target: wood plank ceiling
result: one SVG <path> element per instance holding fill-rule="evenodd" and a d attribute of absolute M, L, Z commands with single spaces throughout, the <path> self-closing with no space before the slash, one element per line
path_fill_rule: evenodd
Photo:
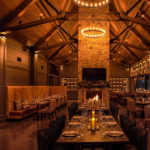
<path fill-rule="evenodd" d="M 0 35 L 6 34 L 9 38 L 9 36 L 19 39 L 23 43 L 25 47 L 31 48 L 37 52 L 42 53 L 49 59 L 54 61 L 59 64 L 70 63 L 77 61 L 77 57 L 78 47 L 77 43 L 78 33 L 78 8 L 73 2 L 73 0 L 14 0 L 16 1 L 8 0 L 0 0 Z M 150 0 L 110 0 L 110 16 L 107 18 L 110 22 L 110 60 L 117 63 L 129 66 L 133 64 L 141 59 L 146 55 L 150 49 Z"/>

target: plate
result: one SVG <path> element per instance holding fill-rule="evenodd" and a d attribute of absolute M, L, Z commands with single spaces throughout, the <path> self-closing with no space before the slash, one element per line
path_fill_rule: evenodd
<path fill-rule="evenodd" d="M 105 125 L 110 126 L 117 126 L 117 123 L 115 122 L 105 122 Z"/>
<path fill-rule="evenodd" d="M 81 125 L 81 123 L 77 122 L 71 122 L 67 125 L 76 127 Z"/>
<path fill-rule="evenodd" d="M 74 116 L 71 118 L 76 119 L 81 119 L 83 117 L 81 116 Z"/>
<path fill-rule="evenodd" d="M 112 137 L 118 137 L 123 136 L 124 133 L 121 131 L 109 131 L 105 132 L 106 135 Z"/>
<path fill-rule="evenodd" d="M 107 120 L 112 119 L 113 119 L 113 117 L 109 115 L 105 116 L 102 116 L 102 119 L 109 119 Z"/>
<path fill-rule="evenodd" d="M 68 137 L 75 137 L 79 135 L 78 131 L 64 131 L 62 134 L 63 136 Z"/>
<path fill-rule="evenodd" d="M 107 105 L 105 103 L 101 103 L 100 106 L 101 107 L 103 107 Z"/>

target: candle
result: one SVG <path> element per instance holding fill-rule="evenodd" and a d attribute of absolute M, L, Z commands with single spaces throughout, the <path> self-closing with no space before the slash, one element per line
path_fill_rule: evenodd
<path fill-rule="evenodd" d="M 96 118 L 92 117 L 92 130 L 95 130 L 95 119 Z"/>
<path fill-rule="evenodd" d="M 92 98 L 92 108 L 94 105 L 94 100 Z"/>
<path fill-rule="evenodd" d="M 102 104 L 103 102 L 103 89 L 102 91 Z"/>
<path fill-rule="evenodd" d="M 92 113 L 92 117 L 95 117 L 95 111 L 93 109 Z"/>

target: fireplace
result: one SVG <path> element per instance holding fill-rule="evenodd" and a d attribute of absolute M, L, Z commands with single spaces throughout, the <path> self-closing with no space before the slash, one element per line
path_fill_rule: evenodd
<path fill-rule="evenodd" d="M 93 89 L 91 90 L 86 90 L 86 99 L 92 98 L 96 96 L 97 94 L 101 100 L 102 96 L 102 91 L 98 89 L 99 90 Z"/>
<path fill-rule="evenodd" d="M 82 71 L 82 80 L 89 81 L 95 81 L 93 82 L 97 81 L 101 81 L 99 80 L 106 81 L 106 68 L 83 68 Z"/>

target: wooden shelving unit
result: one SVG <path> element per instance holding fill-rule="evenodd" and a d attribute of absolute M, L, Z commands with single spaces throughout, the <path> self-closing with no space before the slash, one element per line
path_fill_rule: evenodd
<path fill-rule="evenodd" d="M 78 88 L 77 83 L 78 79 L 76 78 L 62 78 L 61 81 L 61 85 L 66 85 L 67 87 L 68 100 L 78 100 Z"/>
<path fill-rule="evenodd" d="M 131 77 L 133 77 L 141 75 L 149 74 L 150 72 L 150 65 L 149 67 L 150 63 L 149 61 L 150 61 L 148 58 L 146 61 L 145 59 L 142 63 L 141 61 L 140 63 L 135 65 L 131 67 L 130 76 Z"/>
<path fill-rule="evenodd" d="M 128 92 L 129 88 L 128 87 L 128 78 L 121 78 L 113 77 L 115 78 L 110 78 L 110 90 L 115 91 L 121 91 Z"/>
<path fill-rule="evenodd" d="M 59 86 L 60 84 L 60 79 L 61 81 L 60 74 L 60 70 L 59 66 L 49 63 L 48 66 L 48 85 L 55 86 Z"/>

